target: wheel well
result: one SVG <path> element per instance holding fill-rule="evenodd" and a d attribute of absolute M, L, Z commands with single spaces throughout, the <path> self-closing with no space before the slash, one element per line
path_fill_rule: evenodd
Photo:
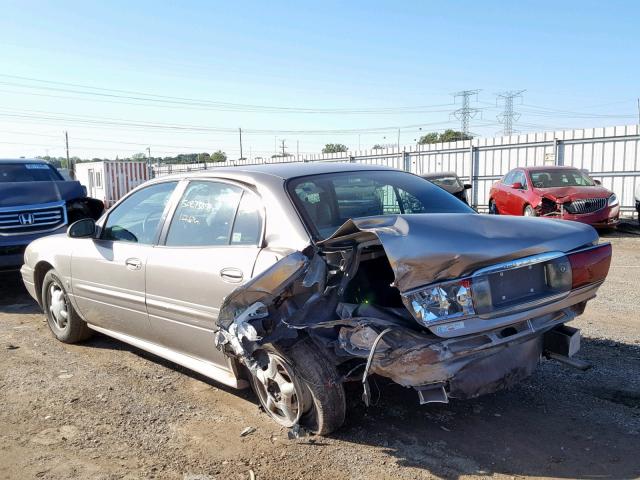
<path fill-rule="evenodd" d="M 36 266 L 34 272 L 34 281 L 36 292 L 38 304 L 42 307 L 42 285 L 44 278 L 48 271 L 53 269 L 52 265 L 45 261 L 40 261 Z"/>

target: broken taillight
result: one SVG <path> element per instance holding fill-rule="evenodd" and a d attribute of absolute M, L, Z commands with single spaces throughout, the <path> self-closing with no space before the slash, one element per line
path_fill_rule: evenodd
<path fill-rule="evenodd" d="M 603 281 L 606 277 L 610 266 L 612 250 L 611 244 L 607 243 L 568 255 L 572 271 L 572 289 L 578 288 L 586 285 Z"/>
<path fill-rule="evenodd" d="M 419 323 L 429 327 L 434 324 L 463 319 L 469 316 L 495 313 L 511 307 L 556 299 L 576 288 L 603 281 L 608 273 L 611 257 L 611 244 L 603 244 L 573 253 L 549 252 L 507 262 L 480 269 L 468 278 L 429 285 L 404 294 L 408 306 Z"/>

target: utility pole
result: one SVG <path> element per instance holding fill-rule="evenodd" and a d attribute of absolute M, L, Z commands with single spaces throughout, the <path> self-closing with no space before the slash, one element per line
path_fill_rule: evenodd
<path fill-rule="evenodd" d="M 399 152 L 400 150 L 400 127 L 398 130 L 397 142 L 397 146 Z"/>
<path fill-rule="evenodd" d="M 476 90 L 468 90 L 462 91 L 452 94 L 454 97 L 454 102 L 457 97 L 462 97 L 462 102 L 461 107 L 453 112 L 454 116 L 461 121 L 461 130 L 465 135 L 469 135 L 469 127 L 470 119 L 475 117 L 480 110 L 479 109 L 470 107 L 470 98 L 475 95 L 477 100 L 477 96 L 480 91 L 479 89 Z"/>
<path fill-rule="evenodd" d="M 285 150 L 285 141 L 284 138 L 281 142 L 282 155 L 283 159 L 286 155 Z"/>
<path fill-rule="evenodd" d="M 513 100 L 518 97 L 522 98 L 522 94 L 526 90 L 521 90 L 517 91 L 508 91 L 497 94 L 496 104 L 497 106 L 501 98 L 504 103 L 504 109 L 502 113 L 497 116 L 498 121 L 503 124 L 503 133 L 505 136 L 509 136 L 513 134 L 513 123 L 520 118 L 520 114 L 513 111 Z"/>
<path fill-rule="evenodd" d="M 638 117 L 638 123 L 640 127 L 640 97 L 638 97 L 637 100 Z"/>
<path fill-rule="evenodd" d="M 150 147 L 147 147 L 146 150 L 148 155 L 147 156 L 147 169 L 149 173 L 150 177 L 151 175 L 152 170 L 151 167 L 151 162 Z"/>
<path fill-rule="evenodd" d="M 296 140 L 296 161 L 299 161 L 299 140 Z"/>
<path fill-rule="evenodd" d="M 239 129 L 239 136 L 240 154 L 240 159 L 244 158 L 243 157 L 243 153 L 242 136 L 242 131 L 240 127 Z"/>
<path fill-rule="evenodd" d="M 66 153 L 67 169 L 69 169 L 71 177 L 74 178 L 72 166 L 70 165 L 69 148 L 68 137 L 68 133 L 69 132 L 65 131 L 65 137 Z"/>

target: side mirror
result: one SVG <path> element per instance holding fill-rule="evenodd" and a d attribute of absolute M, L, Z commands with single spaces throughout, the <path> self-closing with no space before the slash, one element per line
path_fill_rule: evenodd
<path fill-rule="evenodd" d="M 522 183 L 518 182 L 516 182 L 511 185 L 511 187 L 514 189 L 519 190 L 523 189 L 523 187 Z"/>
<path fill-rule="evenodd" d="M 472 184 L 465 183 L 463 186 L 464 189 L 467 190 L 472 188 Z"/>
<path fill-rule="evenodd" d="M 602 182 L 600 180 L 594 179 L 593 182 L 594 180 L 595 185 L 600 186 L 602 185 Z"/>
<path fill-rule="evenodd" d="M 73 238 L 86 238 L 93 237 L 96 231 L 96 225 L 95 220 L 90 218 L 86 218 L 77 221 L 70 225 L 67 231 L 68 237 Z"/>

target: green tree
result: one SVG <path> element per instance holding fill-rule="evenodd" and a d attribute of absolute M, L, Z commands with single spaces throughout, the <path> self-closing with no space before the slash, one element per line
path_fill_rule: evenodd
<path fill-rule="evenodd" d="M 322 153 L 334 153 L 347 152 L 347 149 L 348 150 L 346 146 L 342 144 L 326 144 L 324 148 L 322 149 Z"/>
<path fill-rule="evenodd" d="M 473 138 L 471 135 L 464 134 L 463 132 L 450 129 L 446 129 L 443 133 L 439 134 L 435 132 L 428 133 L 420 138 L 418 142 L 420 144 L 428 144 L 444 142 L 449 142 L 465 140 L 469 140 Z"/>
<path fill-rule="evenodd" d="M 418 143 L 421 144 L 430 144 L 439 142 L 439 134 L 436 132 L 431 132 L 424 135 L 419 139 Z"/>
<path fill-rule="evenodd" d="M 210 160 L 213 162 L 225 162 L 227 161 L 227 157 L 226 153 L 220 150 L 219 150 L 210 155 Z"/>
<path fill-rule="evenodd" d="M 136 161 L 140 161 L 146 159 L 146 155 L 143 153 L 136 153 L 132 155 L 130 159 Z"/>
<path fill-rule="evenodd" d="M 209 162 L 211 158 L 209 154 L 205 152 L 203 153 L 198 154 L 197 159 L 198 163 L 204 163 Z"/>

